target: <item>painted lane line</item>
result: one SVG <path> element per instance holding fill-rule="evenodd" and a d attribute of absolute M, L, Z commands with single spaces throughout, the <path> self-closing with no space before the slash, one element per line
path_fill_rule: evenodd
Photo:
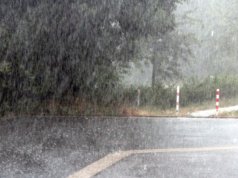
<path fill-rule="evenodd" d="M 193 148 L 179 148 L 159 149 L 153 149 L 139 150 L 121 151 L 114 153 L 110 154 L 99 160 L 89 165 L 77 172 L 69 176 L 68 178 L 90 178 L 115 164 L 123 159 L 135 154 L 142 154 L 161 153 L 175 153 L 202 152 L 208 152 L 225 151 L 238 150 L 238 146 L 224 146 L 222 147 L 213 147 Z"/>
<path fill-rule="evenodd" d="M 118 152 L 111 154 L 110 154 L 99 160 L 91 164 L 80 170 L 80 171 L 73 174 L 68 177 L 69 178 L 89 178 L 94 176 L 100 172 L 104 170 L 118 162 L 124 158 L 129 157 L 131 154 L 131 152 L 126 151 L 124 152 Z"/>
<path fill-rule="evenodd" d="M 158 153 L 172 153 L 187 152 L 185 153 L 192 152 L 210 152 L 221 151 L 238 150 L 238 146 L 232 146 L 230 147 L 212 147 L 196 148 L 179 148 L 163 149 L 158 149 L 142 150 L 134 150 L 132 154 L 141 154 Z"/>

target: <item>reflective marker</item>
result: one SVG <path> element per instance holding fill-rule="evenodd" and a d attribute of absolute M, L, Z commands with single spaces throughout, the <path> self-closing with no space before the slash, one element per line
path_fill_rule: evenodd
<path fill-rule="evenodd" d="M 219 105 L 220 93 L 220 89 L 217 89 L 216 92 L 216 113 L 218 116 L 219 109 Z"/>
<path fill-rule="evenodd" d="M 177 86 L 177 90 L 176 103 L 176 112 L 179 112 L 179 101 L 180 97 L 179 99 L 180 95 L 180 88 L 181 87 Z"/>

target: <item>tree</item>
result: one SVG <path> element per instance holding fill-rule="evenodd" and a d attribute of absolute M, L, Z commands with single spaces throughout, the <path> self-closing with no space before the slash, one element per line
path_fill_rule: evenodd
<path fill-rule="evenodd" d="M 0 70 L 1 81 L 5 84 L 0 88 L 1 95 L 0 104 L 6 103 L 12 109 L 19 106 L 19 102 L 27 102 L 30 100 L 37 100 L 41 101 L 50 98 L 57 98 L 61 99 L 68 95 L 84 97 L 90 100 L 96 97 L 100 101 L 116 87 L 120 80 L 119 74 L 125 70 L 137 51 L 138 42 L 141 38 L 166 33 L 174 28 L 174 19 L 172 12 L 176 8 L 176 4 L 180 0 L 111 0 L 57 0 L 53 1 L 43 0 L 39 1 L 31 0 L 24 0 L 15 2 L 14 0 L 6 0 L 0 2 L 0 64 L 9 70 Z"/>
<path fill-rule="evenodd" d="M 236 52 L 237 44 L 236 39 L 238 39 L 237 34 L 237 1 L 233 0 L 229 1 L 224 0 L 216 1 L 197 0 L 189 1 L 189 3 L 179 8 L 179 12 L 190 11 L 189 16 L 191 20 L 187 24 L 183 25 L 181 29 L 185 32 L 190 33 L 194 33 L 194 35 L 197 39 L 199 45 L 191 45 L 191 50 L 195 56 L 189 60 L 191 65 L 184 70 L 185 75 L 191 77 L 205 78 L 211 75 L 217 75 L 226 74 L 235 75 L 237 72 L 238 65 L 237 67 Z M 184 17 L 181 22 L 184 22 Z M 192 19 L 194 22 L 190 23 Z"/>
<path fill-rule="evenodd" d="M 189 61 L 193 54 L 192 55 L 191 45 L 197 43 L 197 41 L 193 33 L 186 33 L 180 28 L 184 25 L 191 24 L 196 20 L 189 18 L 190 11 L 180 14 L 176 14 L 176 18 L 172 19 L 174 25 L 173 28 L 169 29 L 164 33 L 160 33 L 156 36 L 153 36 L 144 40 L 143 45 L 144 50 L 141 58 L 146 58 L 151 62 L 152 66 L 152 73 L 151 84 L 153 89 L 156 83 L 170 83 L 178 79 L 181 74 L 180 69 L 180 65 L 184 63 Z"/>

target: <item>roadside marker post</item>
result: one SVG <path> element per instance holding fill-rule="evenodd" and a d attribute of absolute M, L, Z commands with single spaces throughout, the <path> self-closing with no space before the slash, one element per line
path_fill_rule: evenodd
<path fill-rule="evenodd" d="M 220 89 L 217 89 L 216 92 L 216 114 L 217 116 L 219 111 L 219 107 L 220 93 Z"/>
<path fill-rule="evenodd" d="M 137 91 L 138 96 L 137 97 L 137 106 L 139 107 L 140 106 L 140 102 L 141 92 L 139 88 Z"/>
<path fill-rule="evenodd" d="M 177 90 L 176 101 L 176 111 L 178 114 L 179 110 L 179 106 L 180 94 L 180 86 L 177 86 Z"/>

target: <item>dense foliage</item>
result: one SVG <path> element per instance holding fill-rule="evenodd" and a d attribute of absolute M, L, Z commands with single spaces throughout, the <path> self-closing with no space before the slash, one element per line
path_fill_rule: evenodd
<path fill-rule="evenodd" d="M 135 56 L 140 39 L 166 34 L 167 32 L 172 31 L 175 26 L 173 13 L 179 0 L 78 0 L 53 0 L 55 1 L 43 0 L 38 1 L 32 0 L 23 0 L 19 1 L 11 0 L 0 0 L 0 98 L 1 112 L 9 111 L 13 111 L 20 107 L 23 108 L 34 103 L 40 103 L 47 99 L 64 99 L 67 97 L 77 98 L 75 97 L 85 98 L 90 101 L 95 100 L 98 102 L 103 100 L 105 95 L 108 95 L 118 87 L 120 79 L 120 74 L 124 72 L 130 61 L 135 60 Z"/>

